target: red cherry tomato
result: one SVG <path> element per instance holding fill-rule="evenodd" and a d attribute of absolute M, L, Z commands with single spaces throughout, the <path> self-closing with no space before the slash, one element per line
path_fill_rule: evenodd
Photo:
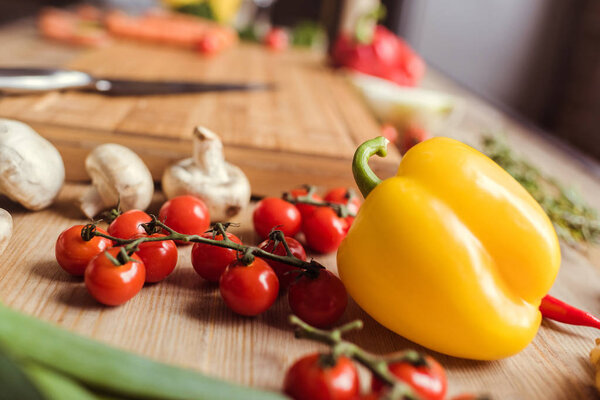
<path fill-rule="evenodd" d="M 301 272 L 302 269 L 277 261 L 266 259 L 264 260 L 269 264 L 276 274 L 279 280 L 280 290 L 284 290 L 299 276 L 290 272 L 294 271 Z M 290 237 L 284 237 L 292 254 L 297 258 L 306 261 L 306 253 L 302 245 L 296 240 Z M 273 254 L 285 256 L 287 253 L 283 244 L 279 243 L 275 251 L 273 251 L 274 241 L 267 239 L 258 245 L 259 248 Z"/>
<path fill-rule="evenodd" d="M 394 125 L 390 124 L 383 124 L 381 128 L 381 135 L 383 136 L 390 141 L 390 142 L 395 143 L 398 138 L 399 134 L 398 131 Z"/>
<path fill-rule="evenodd" d="M 213 55 L 219 53 L 223 47 L 220 36 L 210 31 L 203 35 L 201 39 L 197 42 L 196 47 L 198 51 L 205 55 Z"/>
<path fill-rule="evenodd" d="M 211 282 L 218 282 L 221 275 L 228 265 L 235 261 L 237 257 L 237 252 L 236 250 L 200 243 L 194 243 L 192 250 L 192 264 L 196 272 L 203 278 Z M 240 239 L 232 233 L 226 232 L 227 237 L 234 242 L 238 244 L 242 243 Z M 206 232 L 200 236 L 207 238 L 213 238 L 212 232 Z M 219 234 L 214 237 L 215 240 L 223 241 L 223 236 Z"/>
<path fill-rule="evenodd" d="M 227 267 L 219 279 L 220 293 L 226 304 L 230 309 L 239 314 L 249 316 L 255 316 L 267 310 L 275 301 L 277 297 L 279 289 L 279 283 L 276 275 L 268 264 L 263 260 L 259 258 L 255 258 L 253 262 L 247 266 L 236 260 Z"/>
<path fill-rule="evenodd" d="M 400 149 L 403 155 L 415 145 L 423 141 L 428 139 L 430 137 L 426 130 L 419 126 L 415 124 L 411 124 L 404 130 L 402 138 Z"/>
<path fill-rule="evenodd" d="M 308 217 L 317 207 L 317 206 L 306 204 L 295 204 L 296 208 L 299 210 L 301 215 L 303 219 Z M 302 188 L 298 188 L 290 191 L 290 195 L 295 199 L 301 196 L 307 196 L 307 190 Z M 322 197 L 315 193 L 313 193 L 310 199 L 317 201 L 323 201 Z"/>
<path fill-rule="evenodd" d="M 447 389 L 447 381 L 445 372 L 442 366 L 436 360 L 429 356 L 425 356 L 428 366 L 420 366 L 416 367 L 407 362 L 394 363 L 389 366 L 391 372 L 401 380 L 407 383 L 422 400 L 444 400 Z M 380 380 L 374 377 L 372 381 L 372 388 L 374 392 L 380 392 L 385 385 Z"/>
<path fill-rule="evenodd" d="M 360 199 L 356 195 L 352 196 L 349 202 L 349 189 L 344 187 L 338 187 L 332 189 L 328 191 L 324 198 L 328 202 L 347 205 L 348 210 L 356 215 L 360 207 L 361 203 Z"/>
<path fill-rule="evenodd" d="M 177 232 L 189 235 L 200 235 L 208 229 L 210 224 L 210 218 L 208 208 L 202 200 L 193 196 L 187 195 L 174 197 L 163 204 L 159 212 L 159 220 Z M 179 244 L 189 244 L 185 242 L 175 241 Z"/>
<path fill-rule="evenodd" d="M 299 232 L 301 225 L 301 215 L 297 208 L 292 204 L 282 199 L 273 197 L 267 197 L 260 201 L 254 211 L 253 216 L 254 228 L 258 235 L 263 239 L 267 238 L 271 230 L 276 227 L 283 232 L 285 236 L 293 237 Z"/>
<path fill-rule="evenodd" d="M 272 28 L 266 35 L 264 38 L 264 42 L 267 47 L 272 50 L 277 51 L 285 50 L 288 46 L 289 42 L 289 37 L 287 33 L 284 29 L 280 28 Z"/>
<path fill-rule="evenodd" d="M 302 275 L 299 279 L 290 285 L 288 295 L 288 300 L 293 313 L 309 324 L 321 328 L 326 328 L 335 324 L 343 314 L 347 305 L 347 293 L 343 284 L 340 279 L 329 271 L 325 270 L 320 270 L 317 277 L 313 278 L 306 274 Z"/>
<path fill-rule="evenodd" d="M 84 225 L 76 225 L 67 229 L 60 234 L 55 245 L 55 256 L 59 265 L 67 272 L 74 275 L 82 276 L 89 262 L 96 256 L 113 245 L 112 241 L 108 239 L 100 237 L 94 237 L 89 241 L 82 240 L 81 232 Z M 100 228 L 96 228 L 97 231 L 106 234 L 108 233 Z"/>
<path fill-rule="evenodd" d="M 348 358 L 344 356 L 339 357 L 335 366 L 324 365 L 321 361 L 321 355 L 317 353 L 306 356 L 296 361 L 287 372 L 284 381 L 284 392 L 294 400 L 354 400 L 358 397 L 360 388 L 359 381 L 358 372 L 352 361 Z"/>
<path fill-rule="evenodd" d="M 121 214 L 115 219 L 111 223 L 108 227 L 108 233 L 112 236 L 123 239 L 128 239 L 138 234 L 147 234 L 142 224 L 152 221 L 152 219 L 146 212 L 139 210 L 130 210 Z"/>
<path fill-rule="evenodd" d="M 139 250 L 135 254 L 139 256 L 143 263 L 146 271 L 145 282 L 158 282 L 166 278 L 175 268 L 177 264 L 178 256 L 177 248 L 173 240 L 164 240 L 163 241 L 147 242 L 142 243 L 138 246 Z M 164 234 L 156 233 L 148 237 L 165 237 Z M 147 237 L 149 235 L 137 234 L 133 238 Z"/>
<path fill-rule="evenodd" d="M 332 203 L 343 204 L 347 205 L 348 210 L 355 215 L 357 213 L 360 207 L 361 203 L 360 199 L 356 195 L 349 197 L 349 193 L 347 188 L 342 187 L 338 187 L 330 190 L 326 195 L 325 200 Z M 347 225 L 347 231 L 354 221 L 355 217 L 349 216 L 345 218 Z"/>
<path fill-rule="evenodd" d="M 320 253 L 327 253 L 335 251 L 339 246 L 346 235 L 348 228 L 348 223 L 345 219 L 338 217 L 335 211 L 328 207 L 318 207 L 302 224 L 302 230 L 305 235 L 307 245 L 312 249 Z"/>
<path fill-rule="evenodd" d="M 106 305 L 116 306 L 124 303 L 137 294 L 143 286 L 145 281 L 145 268 L 143 263 L 137 255 L 133 254 L 130 261 L 120 266 L 115 265 L 106 255 L 108 252 L 112 257 L 116 258 L 121 248 L 114 247 L 99 254 L 91 260 L 85 272 L 84 279 L 85 285 L 90 294 L 98 301 Z"/>

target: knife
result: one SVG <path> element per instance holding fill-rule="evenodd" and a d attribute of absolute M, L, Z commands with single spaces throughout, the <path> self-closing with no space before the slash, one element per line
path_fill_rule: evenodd
<path fill-rule="evenodd" d="M 218 83 L 179 81 L 160 81 L 119 79 L 95 77 L 84 72 L 72 70 L 33 68 L 0 68 L 0 92 L 13 94 L 18 93 L 30 93 L 57 90 L 79 90 L 93 92 L 111 96 L 161 95 L 166 94 L 192 93 L 234 91 L 244 91 L 273 89 L 274 85 L 267 83 Z"/>

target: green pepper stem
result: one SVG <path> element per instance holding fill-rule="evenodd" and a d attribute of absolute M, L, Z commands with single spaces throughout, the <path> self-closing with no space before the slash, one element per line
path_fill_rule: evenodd
<path fill-rule="evenodd" d="M 381 183 L 381 181 L 368 165 L 369 158 L 376 154 L 380 157 L 385 157 L 387 154 L 387 147 L 389 140 L 382 136 L 380 136 L 365 142 L 358 147 L 354 155 L 352 166 L 353 175 L 358 187 L 365 198 L 375 187 Z"/>

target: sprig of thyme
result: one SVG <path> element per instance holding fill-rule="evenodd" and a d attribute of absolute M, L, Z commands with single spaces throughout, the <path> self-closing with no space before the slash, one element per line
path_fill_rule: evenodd
<path fill-rule="evenodd" d="M 526 161 L 516 156 L 507 144 L 496 136 L 487 135 L 483 137 L 483 149 L 486 154 L 503 168 L 521 184 L 543 208 L 553 223 L 559 237 L 571 244 L 575 244 L 579 242 L 600 243 L 600 219 L 596 210 L 592 208 L 571 188 L 561 185 L 557 180 L 542 173 L 535 167 Z"/>

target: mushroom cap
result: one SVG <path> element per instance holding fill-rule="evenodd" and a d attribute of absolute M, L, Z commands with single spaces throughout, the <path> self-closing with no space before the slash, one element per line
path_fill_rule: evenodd
<path fill-rule="evenodd" d="M 13 229 L 13 221 L 11 216 L 8 211 L 0 208 L 0 254 L 2 254 L 6 248 L 10 241 L 12 235 Z"/>
<path fill-rule="evenodd" d="M 38 210 L 49 206 L 58 194 L 64 182 L 65 174 L 63 161 L 57 149 L 48 141 L 42 137 L 30 127 L 22 122 L 6 119 L 0 119 L 0 191 L 14 201 L 18 202 L 25 207 L 32 210 Z"/>
<path fill-rule="evenodd" d="M 92 181 L 93 187 L 82 199 L 82 208 L 88 217 L 93 217 L 100 210 L 120 205 L 121 210 L 126 211 L 133 209 L 145 210 L 151 202 L 154 190 L 154 184 L 150 171 L 138 155 L 128 148 L 118 144 L 108 143 L 96 147 L 86 158 L 85 167 Z M 85 203 L 90 199 L 98 200 L 102 203 L 94 206 Z"/>
<path fill-rule="evenodd" d="M 250 184 L 245 174 L 236 166 L 225 162 L 224 166 L 228 177 L 223 181 L 209 177 L 196 166 L 194 159 L 188 158 L 166 168 L 162 178 L 162 188 L 165 195 L 169 198 L 187 194 L 195 196 L 203 200 L 206 204 L 212 221 L 226 221 L 237 214 L 249 204 L 251 195 Z"/>

